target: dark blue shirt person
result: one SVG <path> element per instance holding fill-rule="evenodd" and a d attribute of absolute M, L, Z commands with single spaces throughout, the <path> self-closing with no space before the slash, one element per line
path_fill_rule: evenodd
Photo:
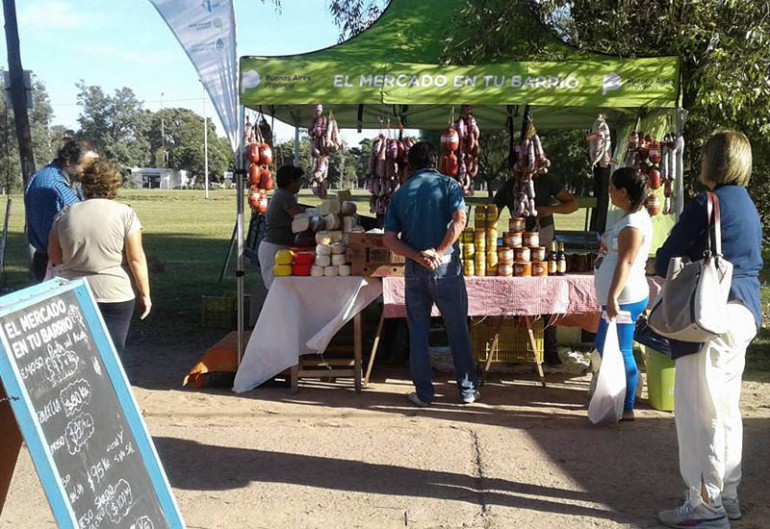
<path fill-rule="evenodd" d="M 479 398 L 467 319 L 468 299 L 457 247 L 457 241 L 466 224 L 466 213 L 462 190 L 456 181 L 435 171 L 436 155 L 433 145 L 425 142 L 420 142 L 411 147 L 407 156 L 412 173 L 402 187 L 393 195 L 386 214 L 384 244 L 394 252 L 407 258 L 405 269 L 405 297 L 410 336 L 410 370 L 416 391 L 409 395 L 409 400 L 419 406 L 429 406 L 435 398 L 428 343 L 432 307 L 435 303 L 443 318 L 453 358 L 459 396 L 462 403 L 471 403 Z"/>
<path fill-rule="evenodd" d="M 75 183 L 82 172 L 83 164 L 96 158 L 95 152 L 84 142 L 67 139 L 58 152 L 57 158 L 34 174 L 28 183 L 24 193 L 26 232 L 28 242 L 35 250 L 32 263 L 33 275 L 38 282 L 42 281 L 45 275 L 48 263 L 47 251 L 49 235 L 54 217 L 65 207 L 78 202 L 82 199 Z"/>

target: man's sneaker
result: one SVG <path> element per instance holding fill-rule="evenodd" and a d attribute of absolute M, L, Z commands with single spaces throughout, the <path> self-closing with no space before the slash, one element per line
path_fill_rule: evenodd
<path fill-rule="evenodd" d="M 431 403 L 422 401 L 418 396 L 416 392 L 411 392 L 408 396 L 408 400 L 412 403 L 419 407 L 429 407 Z"/>
<path fill-rule="evenodd" d="M 688 501 L 678 508 L 659 512 L 658 517 L 663 524 L 668 527 L 682 529 L 730 529 L 730 525 L 726 515 L 724 507 L 712 507 L 702 502 L 695 507 Z"/>
<path fill-rule="evenodd" d="M 722 500 L 724 509 L 729 520 L 738 520 L 742 517 L 742 513 L 740 509 L 740 506 L 738 498 L 724 498 L 723 496 Z"/>
<path fill-rule="evenodd" d="M 479 401 L 481 396 L 480 391 L 476 390 L 471 396 L 467 397 L 462 397 L 462 400 L 461 398 L 463 404 L 471 404 L 478 401 L 478 399 Z"/>

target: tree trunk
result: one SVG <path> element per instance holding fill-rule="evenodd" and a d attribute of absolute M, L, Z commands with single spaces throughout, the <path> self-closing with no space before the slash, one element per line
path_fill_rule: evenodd
<path fill-rule="evenodd" d="M 16 13 L 15 0 L 3 0 L 3 6 L 5 21 L 6 45 L 7 43 L 11 101 L 14 113 L 16 133 L 18 141 L 23 183 L 23 189 L 25 189 L 28 181 L 35 171 L 35 164 L 27 106 L 27 96 L 20 54 L 20 48 Z"/>

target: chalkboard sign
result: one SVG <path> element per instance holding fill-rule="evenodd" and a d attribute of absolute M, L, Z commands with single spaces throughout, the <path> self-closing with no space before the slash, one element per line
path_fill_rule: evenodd
<path fill-rule="evenodd" d="M 0 375 L 59 527 L 78 529 L 173 529 L 185 527 L 168 482 L 88 285 L 82 280 L 70 282 L 58 279 L 0 298 Z"/>

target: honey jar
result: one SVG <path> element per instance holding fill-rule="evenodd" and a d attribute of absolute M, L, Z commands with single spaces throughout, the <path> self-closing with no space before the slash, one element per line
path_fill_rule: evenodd
<path fill-rule="evenodd" d="M 531 247 L 531 261 L 545 261 L 546 257 L 546 250 L 545 246 L 540 246 L 536 247 Z"/>
<path fill-rule="evenodd" d="M 548 275 L 548 263 L 543 261 L 537 261 L 532 263 L 531 275 L 534 277 L 542 277 Z"/>
<path fill-rule="evenodd" d="M 532 247 L 539 247 L 539 232 L 524 232 L 523 237 L 523 246 Z"/>
<path fill-rule="evenodd" d="M 521 246 L 513 249 L 514 257 L 514 261 L 518 263 L 519 262 L 530 262 L 531 252 L 530 248 L 525 246 Z"/>
<path fill-rule="evenodd" d="M 497 276 L 510 277 L 513 275 L 513 264 L 504 264 L 500 263 L 497 267 Z"/>
<path fill-rule="evenodd" d="M 532 274 L 532 262 L 516 262 L 513 268 L 514 268 L 513 272 L 514 276 L 519 277 L 530 277 Z"/>
<path fill-rule="evenodd" d="M 521 217 L 513 217 L 509 219 L 509 232 L 515 232 L 519 233 L 524 231 L 525 227 L 525 219 Z"/>
<path fill-rule="evenodd" d="M 514 250 L 510 248 L 501 248 L 497 250 L 498 262 L 500 264 L 512 265 L 514 261 Z"/>

